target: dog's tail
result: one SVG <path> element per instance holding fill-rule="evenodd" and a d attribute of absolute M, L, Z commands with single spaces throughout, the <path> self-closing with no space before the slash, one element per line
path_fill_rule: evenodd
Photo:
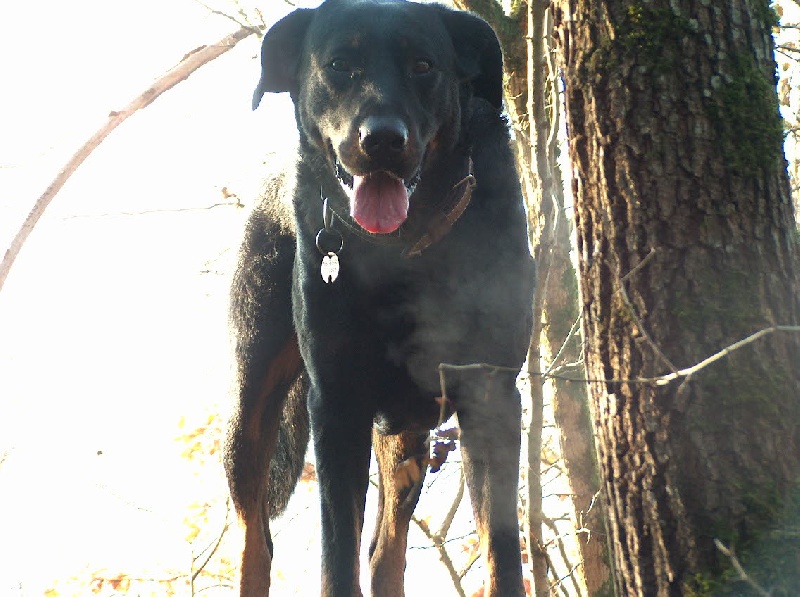
<path fill-rule="evenodd" d="M 273 326 L 245 325 L 247 318 L 241 317 L 233 323 L 237 330 L 238 391 L 239 397 L 238 408 L 231 419 L 225 454 L 225 465 L 234 505 L 241 516 L 246 517 L 259 511 L 270 518 L 274 518 L 283 512 L 304 468 L 305 455 L 309 439 L 309 416 L 306 403 L 307 377 L 299 350 L 296 336 L 291 328 L 291 318 L 286 325 L 281 326 L 273 319 Z M 277 312 L 273 310 L 266 316 L 271 319 Z M 274 301 L 271 306 L 276 307 L 279 301 Z M 271 337 L 269 330 L 277 334 Z"/>
<path fill-rule="evenodd" d="M 265 498 L 270 518 L 275 518 L 283 512 L 304 470 L 306 453 L 309 439 L 309 416 L 307 408 L 307 378 L 305 371 L 301 371 L 289 390 L 281 415 L 275 452 L 269 466 L 269 481 L 267 485 Z"/>
<path fill-rule="evenodd" d="M 238 409 L 232 418 L 226 446 L 225 465 L 233 501 L 240 516 L 254 520 L 266 515 L 273 519 L 284 510 L 303 470 L 304 458 L 309 438 L 309 418 L 306 403 L 307 378 L 293 325 L 291 290 L 296 241 L 288 208 L 279 201 L 284 192 L 284 180 L 278 177 L 266 191 L 264 198 L 249 219 L 232 285 L 230 319 L 235 338 L 238 386 Z"/>
<path fill-rule="evenodd" d="M 278 516 L 284 511 L 304 469 L 305 455 L 309 439 L 309 417 L 306 403 L 307 379 L 298 350 L 296 338 L 292 336 L 261 371 L 256 384 L 248 383 L 248 379 L 239 379 L 239 406 L 231 420 L 226 445 L 224 462 L 234 505 L 242 518 L 247 519 L 258 511 L 272 519 Z"/>

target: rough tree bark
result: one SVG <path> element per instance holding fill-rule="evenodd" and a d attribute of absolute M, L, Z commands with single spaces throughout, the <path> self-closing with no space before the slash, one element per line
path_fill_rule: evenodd
<path fill-rule="evenodd" d="M 767 0 L 558 0 L 556 15 L 565 79 L 587 360 L 589 377 L 604 381 L 590 385 L 620 595 L 749 594 L 731 570 L 732 560 L 714 545 L 715 538 L 734 550 L 750 577 L 773 594 L 798 594 L 798 514 L 800 499 L 800 338 L 791 332 L 774 332 L 691 376 L 665 385 L 619 381 L 657 376 L 690 365 L 757 330 L 777 324 L 797 325 L 800 318 L 800 273 L 798 243 L 782 147 L 782 131 L 777 109 L 771 27 L 777 22 Z"/>

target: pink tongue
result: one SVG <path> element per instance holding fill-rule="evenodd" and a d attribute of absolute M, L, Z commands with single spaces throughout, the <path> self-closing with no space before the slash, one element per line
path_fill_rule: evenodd
<path fill-rule="evenodd" d="M 377 172 L 363 177 L 354 175 L 354 194 L 351 215 L 362 228 L 372 233 L 391 233 L 400 227 L 407 218 L 409 203 L 408 193 L 402 181 L 384 172 Z"/>

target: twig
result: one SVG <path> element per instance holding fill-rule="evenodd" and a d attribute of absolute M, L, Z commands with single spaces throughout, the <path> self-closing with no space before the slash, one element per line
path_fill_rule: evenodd
<path fill-rule="evenodd" d="M 578 315 L 561 345 L 555 356 L 552 360 L 546 372 L 546 373 L 550 373 L 554 370 L 555 366 L 573 335 L 577 332 L 580 322 L 582 318 L 582 315 Z"/>
<path fill-rule="evenodd" d="M 475 550 L 470 556 L 470 558 L 463 568 L 458 573 L 459 578 L 462 579 L 469 571 L 472 567 L 478 560 L 480 556 L 479 550 Z"/>
<path fill-rule="evenodd" d="M 627 308 L 629 314 L 647 343 L 656 354 L 673 373 L 677 371 L 676 367 L 672 363 L 663 353 L 650 336 L 635 310 L 629 298 L 625 289 L 625 282 L 643 268 L 655 255 L 656 249 L 651 247 L 649 253 L 634 267 L 626 274 L 620 278 L 619 285 L 614 294 L 619 294 Z"/>
<path fill-rule="evenodd" d="M 229 520 L 231 507 L 230 498 L 226 502 L 226 513 L 224 523 L 222 529 L 217 538 L 212 548 L 203 562 L 192 574 L 192 580 L 193 582 L 202 571 L 217 551 L 224 537 L 230 526 Z M 202 556 L 203 553 L 209 549 L 207 548 L 201 552 L 198 557 Z"/>
<path fill-rule="evenodd" d="M 579 563 L 572 566 L 567 573 L 560 577 L 556 578 L 554 570 L 552 573 L 554 580 L 550 587 L 551 591 L 559 587 L 566 596 L 572 594 L 564 586 L 567 579 L 572 580 L 574 586 L 578 592 L 575 594 L 580 595 L 580 592 L 577 581 L 575 577 L 575 573 L 583 564 Z"/>
<path fill-rule="evenodd" d="M 503 372 L 518 373 L 521 369 L 495 365 L 487 363 L 474 363 L 461 365 L 446 363 L 440 363 L 439 367 L 440 373 L 440 380 L 443 381 L 444 379 L 443 371 L 447 370 L 458 371 L 481 370 L 486 370 L 491 373 L 498 372 Z"/>
<path fill-rule="evenodd" d="M 733 551 L 727 548 L 719 539 L 715 538 L 714 543 L 717 549 L 730 560 L 731 564 L 739 575 L 739 580 L 740 580 L 746 583 L 758 594 L 764 597 L 771 597 L 771 593 L 767 591 L 757 584 L 746 572 L 738 560 Z"/>
<path fill-rule="evenodd" d="M 788 57 L 792 59 L 796 59 L 797 55 L 800 54 L 800 48 L 797 48 L 790 45 L 784 44 L 776 44 L 776 49 Z M 790 55 L 794 53 L 794 56 Z"/>
<path fill-rule="evenodd" d="M 581 511 L 577 513 L 578 517 L 578 527 L 576 533 L 585 532 L 588 536 L 590 541 L 593 531 L 588 527 L 586 522 L 595 505 L 600 497 L 601 490 L 598 490 L 593 496 L 586 511 Z"/>
<path fill-rule="evenodd" d="M 540 377 L 561 380 L 569 382 L 614 384 L 647 384 L 659 386 L 664 386 L 678 379 L 687 378 L 733 352 L 742 348 L 771 333 L 778 332 L 800 333 L 800 325 L 774 325 L 756 332 L 724 348 L 692 366 L 659 376 L 624 379 L 611 379 L 576 377 L 544 372 L 529 371 L 524 376 L 531 377 Z M 440 363 L 440 369 L 465 370 L 477 370 L 484 369 L 501 372 L 515 372 L 513 368 L 482 363 L 459 365 Z"/>
<path fill-rule="evenodd" d="M 250 24 L 248 16 L 243 8 L 239 7 L 238 13 L 242 20 L 233 15 L 227 13 L 213 8 L 201 0 L 195 0 L 195 2 L 199 4 L 211 13 L 228 19 L 239 25 L 240 27 L 251 29 L 253 33 L 259 35 L 262 33 L 261 28 Z M 238 5 L 238 1 L 234 4 Z"/>
<path fill-rule="evenodd" d="M 463 470 L 460 474 L 460 478 L 459 485 L 456 496 L 453 501 L 449 510 L 442 522 L 438 534 L 443 539 L 445 539 L 449 531 L 456 513 L 461 502 L 462 501 L 465 489 L 465 483 L 463 474 Z"/>
<path fill-rule="evenodd" d="M 546 371 L 545 374 L 550 375 L 550 374 L 557 375 L 565 371 L 573 369 L 581 368 L 585 365 L 583 359 L 566 363 L 565 363 L 556 367 L 550 371 Z"/>
<path fill-rule="evenodd" d="M 221 39 L 215 44 L 202 47 L 190 53 L 176 66 L 161 77 L 149 88 L 120 111 L 112 111 L 109 115 L 109 121 L 83 144 L 62 169 L 37 201 L 8 248 L 0 265 L 0 291 L 3 286 L 16 257 L 35 226 L 53 199 L 71 176 L 100 143 L 115 129 L 132 115 L 148 106 L 158 97 L 187 78 L 199 68 L 233 48 L 236 44 L 254 33 L 256 29 L 249 27 L 243 27 L 237 31 Z"/>
<path fill-rule="evenodd" d="M 656 248 L 651 248 L 648 254 L 643 258 L 641 262 L 634 267 L 625 275 L 620 279 L 623 283 L 635 274 L 647 264 L 654 256 L 656 252 Z"/>
<path fill-rule="evenodd" d="M 461 584 L 463 573 L 459 573 L 455 568 L 454 564 L 447 551 L 445 546 L 447 542 L 446 537 L 458 507 L 463 498 L 465 487 L 463 473 L 460 478 L 459 487 L 453 502 L 438 531 L 434 533 L 425 520 L 412 514 L 411 519 L 436 549 L 438 553 L 440 560 L 447 570 L 459 597 L 467 597 Z M 378 484 L 372 477 L 368 480 L 374 487 L 379 488 Z"/>
<path fill-rule="evenodd" d="M 218 583 L 220 584 L 206 586 L 198 590 L 195 594 L 199 594 L 209 590 L 220 589 L 218 588 L 224 589 L 228 589 L 232 590 L 237 588 L 230 584 L 224 583 Z"/>
<path fill-rule="evenodd" d="M 109 212 L 97 214 L 78 214 L 67 216 L 62 219 L 66 220 L 92 218 L 118 217 L 121 216 L 135 216 L 156 214 L 169 213 L 177 213 L 193 211 L 204 211 L 214 209 L 218 207 L 244 207 L 240 201 L 234 202 L 221 202 L 212 204 L 205 206 L 144 210 L 136 212 Z"/>
<path fill-rule="evenodd" d="M 624 287 L 624 282 L 621 282 L 617 292 L 622 299 L 628 311 L 628 315 L 632 318 L 644 340 L 658 357 L 673 373 L 677 373 L 677 369 L 661 350 L 648 333 L 643 323 L 638 316 L 630 300 Z"/>
<path fill-rule="evenodd" d="M 461 583 L 461 577 L 455 567 L 444 545 L 443 537 L 437 533 L 433 533 L 424 519 L 412 516 L 412 519 L 415 523 L 436 548 L 439 556 L 440 560 L 447 570 L 457 594 L 461 597 L 467 597 Z M 462 491 L 463 489 L 463 477 L 462 479 Z"/>
<path fill-rule="evenodd" d="M 562 585 L 564 580 L 569 577 L 573 586 L 574 594 L 581 595 L 579 583 L 573 573 L 578 568 L 579 564 L 573 565 L 569 558 L 563 538 L 573 533 L 561 534 L 556 523 L 551 519 L 547 517 L 542 517 L 542 522 L 554 533 L 555 537 L 544 545 L 542 549 L 546 551 L 548 545 L 552 544 L 552 542 L 556 542 L 563 562 L 570 569 L 569 573 L 558 580 L 555 586 Z M 550 567 L 555 573 L 555 568 Z"/>
<path fill-rule="evenodd" d="M 656 385 L 665 385 L 680 377 L 687 377 L 706 367 L 733 352 L 767 335 L 779 331 L 800 333 L 800 326 L 775 325 L 758 331 L 743 339 L 732 344 L 691 367 L 679 370 L 679 371 L 653 379 Z"/>

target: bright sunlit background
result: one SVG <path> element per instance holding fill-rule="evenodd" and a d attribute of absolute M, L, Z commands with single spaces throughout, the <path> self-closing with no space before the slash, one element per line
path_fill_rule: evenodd
<path fill-rule="evenodd" d="M 230 365 L 226 310 L 229 276 L 247 212 L 273 157 L 286 154 L 296 136 L 289 98 L 268 96 L 255 113 L 249 107 L 259 72 L 259 40 L 253 35 L 125 122 L 88 159 L 57 196 L 20 253 L 0 297 L 0 597 L 79 595 L 232 595 L 231 576 L 239 541 L 233 528 L 215 548 L 226 521 L 227 490 L 218 450 L 230 404 Z M 98 0 L 51 1 L 3 3 L 0 13 L 0 247 L 4 251 L 33 205 L 74 151 L 106 121 L 109 111 L 122 108 L 195 47 L 216 42 L 239 26 L 192 0 L 113 2 Z M 318 504 L 313 484 L 301 485 L 289 513 L 276 527 L 275 595 L 313 595 L 319 591 Z M 411 543 L 408 586 L 425 586 L 411 594 L 453 594 L 452 583 L 419 531 Z M 270 0 L 258 3 L 268 23 L 293 9 L 285 2 Z M 475 550 L 465 537 L 461 565 Z M 466 499 L 458 517 L 470 529 Z M 465 584 L 479 587 L 478 565 Z M 369 538 L 374 511 L 367 513 L 365 537 Z M 222 1 L 212 7 L 229 11 L 235 3 Z"/>
<path fill-rule="evenodd" d="M 228 283 L 244 223 L 265 173 L 290 152 L 296 135 L 289 97 L 266 96 L 257 112 L 250 111 L 251 94 L 259 75 L 259 40 L 253 35 L 127 120 L 88 158 L 57 196 L 22 249 L 0 296 L 0 597 L 153 595 L 232 596 L 240 540 L 229 509 L 219 450 L 231 404 L 231 363 L 227 321 Z M 107 119 L 108 112 L 121 109 L 196 47 L 216 42 L 240 26 L 210 9 L 236 13 L 236 0 L 207 0 L 212 9 L 195 0 L 75 0 L 35 2 L 4 2 L 0 7 L 0 249 L 4 252 L 33 205 L 70 157 Z M 272 586 L 276 596 L 319 594 L 319 508 L 314 482 L 300 484 L 286 515 L 273 527 L 276 547 Z M 406 582 L 408 595 L 454 595 L 453 585 L 430 542 L 412 525 Z M 459 468 L 449 461 L 440 474 L 428 476 L 429 488 L 417 512 L 434 531 L 452 503 Z M 466 498 L 456 516 L 447 547 L 458 570 L 466 569 L 478 552 Z M 787 118 L 795 123 L 798 81 L 789 53 L 800 45 L 794 29 L 779 60 L 785 83 L 780 88 Z M 258 6 L 268 24 L 293 9 L 282 0 L 241 1 L 250 16 Z M 474 595 L 482 583 L 480 562 L 463 577 L 466 595 Z M 566 512 L 567 490 L 549 488 L 550 512 Z M 374 491 L 366 513 L 364 551 L 371 537 L 375 507 Z M 796 5 L 780 2 L 797 22 Z M 367 566 L 362 567 L 362 586 L 367 587 Z"/>

